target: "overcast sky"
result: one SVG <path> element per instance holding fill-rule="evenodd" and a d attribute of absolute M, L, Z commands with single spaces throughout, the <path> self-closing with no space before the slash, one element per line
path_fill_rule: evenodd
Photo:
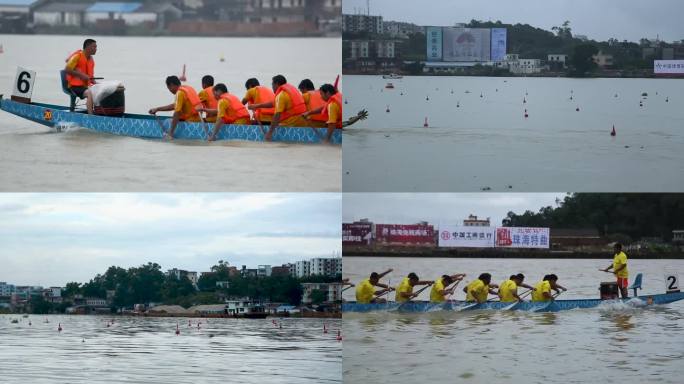
<path fill-rule="evenodd" d="M 500 225 L 502 220 L 510 210 L 521 215 L 527 210 L 538 212 L 540 208 L 551 205 L 556 207 L 555 198 L 563 200 L 566 194 L 560 193 L 529 194 L 523 193 L 421 194 L 402 193 L 392 194 L 370 193 L 345 193 L 343 203 L 343 222 L 351 222 L 363 218 L 367 218 L 376 223 L 397 224 L 411 224 L 421 221 L 427 221 L 433 225 L 445 224 L 460 225 L 469 214 L 473 214 L 481 218 L 491 217 L 492 225 Z"/>
<path fill-rule="evenodd" d="M 404 0 L 370 0 L 370 13 L 376 15 L 382 15 L 384 20 L 405 21 L 423 25 L 449 26 L 455 23 L 467 22 L 473 19 L 488 21 L 500 21 L 511 24 L 522 23 L 549 30 L 554 26 L 561 25 L 565 20 L 569 20 L 574 34 L 586 35 L 591 39 L 604 41 L 610 38 L 622 40 L 638 41 L 642 37 L 655 38 L 658 34 L 663 41 L 684 40 L 684 0 L 514 0 L 488 0 L 484 1 L 470 0 L 434 0 L 426 1 Z M 366 0 L 343 0 L 343 13 L 357 13 L 366 10 Z"/>
<path fill-rule="evenodd" d="M 159 263 L 164 271 L 174 267 L 199 272 L 206 271 L 221 258 L 240 268 L 244 264 L 253 268 L 260 264 L 276 265 L 314 257 L 328 257 L 341 250 L 341 194 L 93 194 L 84 194 L 0 194 L 0 280 L 17 285 L 63 286 L 70 281 L 85 282 L 113 265 L 125 268 L 151 262 Z"/>

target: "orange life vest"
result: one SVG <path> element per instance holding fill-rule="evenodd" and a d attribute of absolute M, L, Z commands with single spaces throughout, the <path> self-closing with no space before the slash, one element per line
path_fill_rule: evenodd
<path fill-rule="evenodd" d="M 335 124 L 336 128 L 342 128 L 342 96 L 341 92 L 337 92 L 328 100 L 323 110 L 322 114 L 325 118 L 326 123 L 329 119 L 328 106 L 333 103 L 338 105 L 340 111 L 340 115 L 338 120 Z"/>
<path fill-rule="evenodd" d="M 289 96 L 291 100 L 292 104 L 290 109 L 283 111 L 280 115 L 280 122 L 290 117 L 295 116 L 301 115 L 307 111 L 306 106 L 304 99 L 302 95 L 295 87 L 287 83 L 282 85 L 276 90 L 275 94 L 276 98 L 281 92 L 286 92 Z"/>
<path fill-rule="evenodd" d="M 217 107 L 217 101 L 214 95 L 213 90 L 214 88 L 215 87 L 211 86 L 204 89 L 205 93 L 206 93 L 207 97 L 206 103 L 203 103 L 204 107 L 210 109 L 216 109 Z"/>
<path fill-rule="evenodd" d="M 230 124 L 236 121 L 236 120 L 244 118 L 249 119 L 250 115 L 249 112 L 238 97 L 232 94 L 225 93 L 220 96 L 220 98 L 229 102 L 230 106 L 228 113 L 222 117 L 223 123 Z"/>
<path fill-rule="evenodd" d="M 199 98 L 196 91 L 191 86 L 185 85 L 179 86 L 178 92 L 183 92 L 193 108 L 191 113 L 182 115 L 178 118 L 181 120 L 187 120 L 199 114 L 194 108 L 201 104 L 201 100 Z"/>
<path fill-rule="evenodd" d="M 253 100 L 253 104 L 258 104 L 272 102 L 274 103 L 275 97 L 272 89 L 264 86 L 256 86 L 257 92 L 257 99 Z M 269 108 L 259 108 L 255 110 L 255 119 L 260 120 L 261 116 L 265 115 L 272 116 L 275 112 L 275 107 Z"/>
<path fill-rule="evenodd" d="M 315 90 L 313 91 L 308 91 L 309 97 L 309 102 L 308 109 L 309 111 L 317 109 L 321 107 L 324 107 L 328 104 L 323 99 L 320 93 L 320 90 Z M 309 116 L 310 120 L 326 122 L 327 118 L 323 114 L 322 110 L 321 113 Z"/>
<path fill-rule="evenodd" d="M 78 50 L 73 53 L 69 55 L 65 62 L 67 62 L 75 55 L 80 55 L 76 66 L 74 69 L 79 71 L 87 75 L 92 79 L 94 76 L 94 71 L 95 63 L 93 58 L 86 59 L 85 55 L 82 50 Z M 87 81 L 87 82 L 76 76 L 66 74 L 66 79 L 70 88 L 77 87 L 87 87 L 93 84 L 92 80 Z"/>

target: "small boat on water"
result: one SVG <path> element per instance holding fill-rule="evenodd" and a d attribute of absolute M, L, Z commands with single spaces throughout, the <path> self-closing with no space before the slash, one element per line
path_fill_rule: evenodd
<path fill-rule="evenodd" d="M 390 82 L 386 84 L 385 88 L 388 89 L 393 89 L 395 88 L 393 84 L 393 83 Z"/>
<path fill-rule="evenodd" d="M 55 129 L 59 131 L 73 127 L 78 127 L 100 132 L 123 136 L 152 139 L 158 139 L 163 138 L 164 131 L 168 131 L 171 121 L 170 117 L 157 117 L 150 115 L 129 114 L 125 113 L 120 116 L 89 115 L 81 111 L 70 111 L 70 106 L 64 106 L 33 102 L 29 104 L 19 102 L 3 98 L 0 94 L 0 110 Z M 272 140 L 276 142 L 311 143 L 322 143 L 328 129 L 323 128 L 279 127 L 274 134 Z M 256 125 L 224 125 L 216 137 L 217 140 L 263 141 L 268 128 Z M 207 140 L 206 129 L 213 130 L 213 125 L 209 124 L 186 122 L 180 122 L 177 127 L 174 134 L 174 139 L 197 140 Z M 342 144 L 342 131 L 338 129 L 332 134 L 331 144 Z"/>
<path fill-rule="evenodd" d="M 391 73 L 382 76 L 383 79 L 402 79 L 403 77 L 404 76 L 395 73 Z"/>
<path fill-rule="evenodd" d="M 555 312 L 565 310 L 595 308 L 601 305 L 617 304 L 621 303 L 637 307 L 668 304 L 684 299 L 684 291 L 671 293 L 639 296 L 626 299 L 614 299 L 610 300 L 592 299 L 558 300 L 543 302 L 534 302 L 526 301 L 513 303 L 494 301 L 482 303 L 476 303 L 461 301 L 450 301 L 443 303 L 432 303 L 424 301 L 412 301 L 404 303 L 391 302 L 372 304 L 362 304 L 354 302 L 346 302 L 342 304 L 342 312 L 363 312 L 386 311 L 409 312 L 455 311 L 472 310 L 512 310 L 534 312 Z"/>

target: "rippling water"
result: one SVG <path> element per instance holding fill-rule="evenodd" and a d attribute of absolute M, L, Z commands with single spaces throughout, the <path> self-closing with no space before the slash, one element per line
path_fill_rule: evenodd
<path fill-rule="evenodd" d="M 192 327 L 188 327 L 188 318 L 151 318 L 115 317 L 112 327 L 105 326 L 109 316 L 43 316 L 35 315 L 25 318 L 15 315 L 0 315 L 0 381 L 4 383 L 110 383 L 115 382 L 138 383 L 238 382 L 245 383 L 341 383 L 342 342 L 336 341 L 336 333 L 340 326 L 340 320 L 320 319 L 279 319 L 282 328 L 274 326 L 271 319 L 258 320 L 242 319 L 202 319 L 201 329 L 196 329 L 197 319 L 192 319 Z M 177 321 L 180 325 L 180 336 L 174 334 Z M 331 331 L 326 334 L 322 332 L 324 322 Z M 21 320 L 17 325 L 10 322 L 15 318 Z M 56 330 L 60 322 L 63 328 L 61 333 Z"/>
<path fill-rule="evenodd" d="M 83 130 L 54 134 L 47 128 L 0 111 L 0 190 L 9 191 L 335 191 L 341 190 L 341 146 L 241 142 L 217 143 L 146 140 L 98 134 Z M 341 42 L 339 38 L 286 39 L 270 38 L 192 38 L 97 37 L 96 74 L 110 80 L 122 80 L 126 87 L 126 108 L 130 113 L 146 113 L 152 107 L 171 103 L 174 99 L 163 83 L 167 75 L 180 74 L 183 64 L 187 65 L 188 83 L 198 89 L 203 75 L 210 74 L 240 96 L 244 95 L 246 78 L 256 77 L 264 84 L 270 84 L 270 78 L 279 72 L 296 85 L 301 79 L 310 78 L 317 87 L 325 82 L 332 83 L 341 70 Z M 81 46 L 84 37 L 70 36 L 0 35 L 4 51 L 0 56 L 0 94 L 10 95 L 17 66 L 35 70 L 37 75 L 33 96 L 34 101 L 61 104 L 69 102 L 59 86 L 58 71 L 63 68 L 66 56 Z M 306 60 L 302 60 L 301 52 L 306 52 Z M 225 62 L 218 61 L 225 54 Z"/>
<path fill-rule="evenodd" d="M 343 161 L 344 191 L 381 191 L 468 192 L 484 190 L 501 191 L 542 191 L 608 192 L 621 191 L 678 192 L 684 189 L 684 175 L 684 133 L 684 81 L 668 79 L 577 79 L 553 78 L 410 77 L 393 81 L 395 90 L 384 89 L 387 81 L 378 76 L 345 76 L 347 112 L 367 108 L 370 114 L 369 119 L 356 124 L 345 132 L 345 155 Z M 609 134 L 614 124 L 618 134 L 613 139 Z M 427 116 L 429 128 L 422 127 Z M 647 91 L 648 97 L 643 99 L 641 93 Z M 523 117 L 527 108 L 529 117 Z"/>
<path fill-rule="evenodd" d="M 529 383 L 680 383 L 684 370 L 684 303 L 678 302 L 664 306 L 641 308 L 615 304 L 593 309 L 564 311 L 556 313 L 538 313 L 491 311 L 453 312 L 442 311 L 418 314 L 389 312 L 361 313 L 344 313 L 343 326 L 346 337 L 344 343 L 343 372 L 345 383 L 378 382 L 406 383 L 435 382 L 507 383 L 515 381 Z M 545 273 L 554 272 L 560 276 L 559 282 L 570 290 L 560 298 L 597 298 L 599 281 L 611 280 L 611 276 L 596 270 L 609 264 L 610 260 L 435 259 L 375 258 L 352 258 L 344 257 L 344 276 L 356 282 L 371 272 L 393 267 L 395 271 L 389 277 L 393 286 L 409 272 L 414 271 L 423 279 L 433 279 L 445 272 L 466 272 L 468 281 L 481 272 L 492 272 L 496 284 L 512 273 L 523 272 L 527 277 L 526 283 L 534 283 Z M 630 260 L 630 274 L 644 273 L 644 293 L 663 293 L 665 285 L 663 273 L 684 272 L 684 260 Z M 354 299 L 348 289 L 346 299 Z M 420 299 L 428 299 L 425 291 Z M 463 299 L 463 294 L 459 293 L 456 298 Z"/>

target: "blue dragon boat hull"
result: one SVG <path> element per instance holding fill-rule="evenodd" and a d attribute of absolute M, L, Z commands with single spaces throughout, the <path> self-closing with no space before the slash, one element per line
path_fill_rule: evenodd
<path fill-rule="evenodd" d="M 6 99 L 0 99 L 0 109 L 12 114 L 49 127 L 57 128 L 71 126 L 76 126 L 100 132 L 124 136 L 153 139 L 163 138 L 162 125 L 165 131 L 169 129 L 171 120 L 167 117 L 156 117 L 149 115 L 126 114 L 122 117 L 115 117 L 85 114 L 80 112 L 71 112 L 68 107 L 56 105 L 37 103 L 26 104 Z M 322 143 L 328 130 L 324 128 L 278 127 L 271 140 L 279 142 L 308 143 Z M 217 140 L 263 141 L 268 128 L 254 125 L 223 125 L 217 136 Z M 174 135 L 175 139 L 196 140 L 206 140 L 207 138 L 203 123 L 180 122 L 177 126 Z M 335 130 L 331 139 L 332 144 L 341 144 L 342 140 L 341 130 Z M 209 130 L 213 129 L 213 124 L 209 123 L 205 126 Z"/>
<path fill-rule="evenodd" d="M 667 304 L 684 299 L 684 291 L 664 294 L 645 295 L 634 298 L 612 300 L 590 299 L 560 300 L 545 302 L 531 302 L 527 301 L 515 303 L 494 301 L 479 304 L 461 301 L 451 301 L 444 303 L 433 303 L 422 301 L 413 301 L 405 303 L 392 302 L 372 304 L 362 304 L 354 302 L 346 302 L 342 304 L 342 312 L 359 312 L 388 311 L 409 312 L 414 313 L 440 311 L 485 310 L 514 310 L 536 312 L 554 312 L 564 310 L 594 308 L 602 304 L 617 303 L 633 304 L 637 306 Z"/>

